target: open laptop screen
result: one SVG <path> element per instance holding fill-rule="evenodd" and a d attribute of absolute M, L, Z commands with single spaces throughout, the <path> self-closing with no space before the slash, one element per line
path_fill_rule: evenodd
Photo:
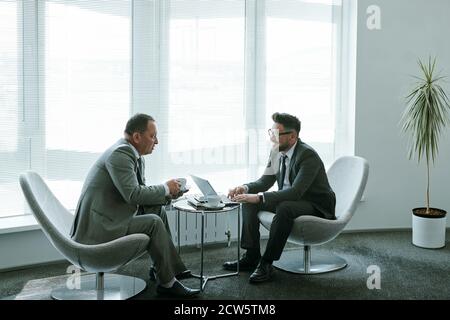
<path fill-rule="evenodd" d="M 193 180 L 196 184 L 204 196 L 213 195 L 217 195 L 216 191 L 212 188 L 211 184 L 207 180 L 191 175 L 191 176 Z"/>

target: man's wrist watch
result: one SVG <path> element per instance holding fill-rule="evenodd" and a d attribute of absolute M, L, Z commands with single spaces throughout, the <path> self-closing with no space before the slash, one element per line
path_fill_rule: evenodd
<path fill-rule="evenodd" d="M 258 195 L 260 203 L 264 203 L 264 199 L 263 194 L 264 193 L 260 192 L 256 195 Z"/>

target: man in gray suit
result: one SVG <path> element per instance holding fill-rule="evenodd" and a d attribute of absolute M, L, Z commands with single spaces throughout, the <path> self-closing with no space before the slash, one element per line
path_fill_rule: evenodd
<path fill-rule="evenodd" d="M 171 238 L 169 227 L 163 206 L 181 195 L 179 182 L 175 179 L 170 180 L 163 184 L 149 186 L 145 185 L 145 165 L 143 156 L 151 153 L 158 143 L 156 122 L 151 116 L 143 114 L 137 114 L 127 121 L 123 139 L 118 141 L 103 154 L 92 167 L 88 174 L 77 206 L 75 218 L 71 233 L 74 240 L 84 244 L 97 244 L 107 242 L 129 234 L 141 233 L 148 234 L 150 241 L 147 249 L 153 261 L 156 278 L 160 281 L 156 289 L 159 293 L 185 297 L 197 294 L 200 290 L 194 290 L 186 287 L 178 281 L 176 277 L 181 278 L 188 273 L 175 248 Z"/>
<path fill-rule="evenodd" d="M 254 271 L 248 280 L 252 283 L 264 282 L 271 279 L 273 274 L 272 262 L 279 259 L 292 228 L 294 219 L 302 215 L 311 215 L 329 219 L 335 219 L 335 195 L 329 184 L 322 160 L 313 148 L 299 140 L 300 122 L 294 115 L 275 113 L 272 117 L 274 125 L 269 131 L 270 138 L 274 145 L 264 175 L 257 181 L 237 187 L 229 191 L 229 197 L 236 201 L 243 202 L 242 248 L 248 249 L 238 263 L 241 270 Z M 269 235 L 269 239 L 264 253 L 261 258 L 260 243 L 259 220 L 256 214 L 262 210 L 275 212 Z M 237 261 L 224 262 L 224 268 L 228 270 L 237 270 Z M 273 185 L 278 181 L 278 191 L 268 191 Z"/>

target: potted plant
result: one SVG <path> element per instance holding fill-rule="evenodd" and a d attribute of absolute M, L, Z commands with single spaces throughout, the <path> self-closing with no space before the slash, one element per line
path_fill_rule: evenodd
<path fill-rule="evenodd" d="M 436 59 L 429 58 L 428 63 L 424 63 L 419 60 L 418 63 L 423 74 L 423 77 L 414 77 L 419 80 L 416 86 L 407 97 L 407 107 L 402 117 L 403 131 L 411 134 L 412 140 L 409 152 L 409 160 L 416 154 L 419 163 L 425 157 L 427 170 L 426 207 L 413 209 L 412 223 L 413 229 L 412 241 L 414 245 L 425 248 L 440 248 L 445 246 L 446 218 L 446 211 L 439 209 L 430 207 L 430 164 L 434 162 L 438 152 L 440 134 L 449 122 L 448 114 L 450 107 L 449 99 L 445 92 L 439 83 L 444 78 L 435 74 Z"/>

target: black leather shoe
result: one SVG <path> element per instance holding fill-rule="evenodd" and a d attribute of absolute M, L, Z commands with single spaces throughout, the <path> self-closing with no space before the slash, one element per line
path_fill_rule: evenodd
<path fill-rule="evenodd" d="M 186 279 L 192 277 L 191 270 L 188 269 L 178 274 L 174 277 L 178 280 Z M 151 281 L 156 281 L 156 269 L 152 266 L 149 271 L 149 277 Z"/>
<path fill-rule="evenodd" d="M 156 281 L 156 271 L 154 267 L 152 266 L 151 265 L 149 272 L 149 277 L 150 281 Z"/>
<path fill-rule="evenodd" d="M 246 254 L 244 254 L 242 258 L 239 261 L 239 270 L 242 271 L 254 271 L 257 266 L 260 259 L 259 257 L 255 258 L 251 258 Z M 233 271 L 237 271 L 237 260 L 233 261 L 224 262 L 223 267 L 226 270 Z"/>
<path fill-rule="evenodd" d="M 258 283 L 268 281 L 272 279 L 274 271 L 272 264 L 262 259 L 261 260 L 256 269 L 251 275 L 249 279 L 250 284 L 251 283 Z"/>
<path fill-rule="evenodd" d="M 199 289 L 192 289 L 185 286 L 180 282 L 178 281 L 177 280 L 171 288 L 165 288 L 159 285 L 158 285 L 156 290 L 158 294 L 176 297 L 183 298 L 191 297 L 201 292 L 200 291 Z"/>
<path fill-rule="evenodd" d="M 192 277 L 192 275 L 191 270 L 188 269 L 176 275 L 175 278 L 178 280 L 186 279 Z"/>

